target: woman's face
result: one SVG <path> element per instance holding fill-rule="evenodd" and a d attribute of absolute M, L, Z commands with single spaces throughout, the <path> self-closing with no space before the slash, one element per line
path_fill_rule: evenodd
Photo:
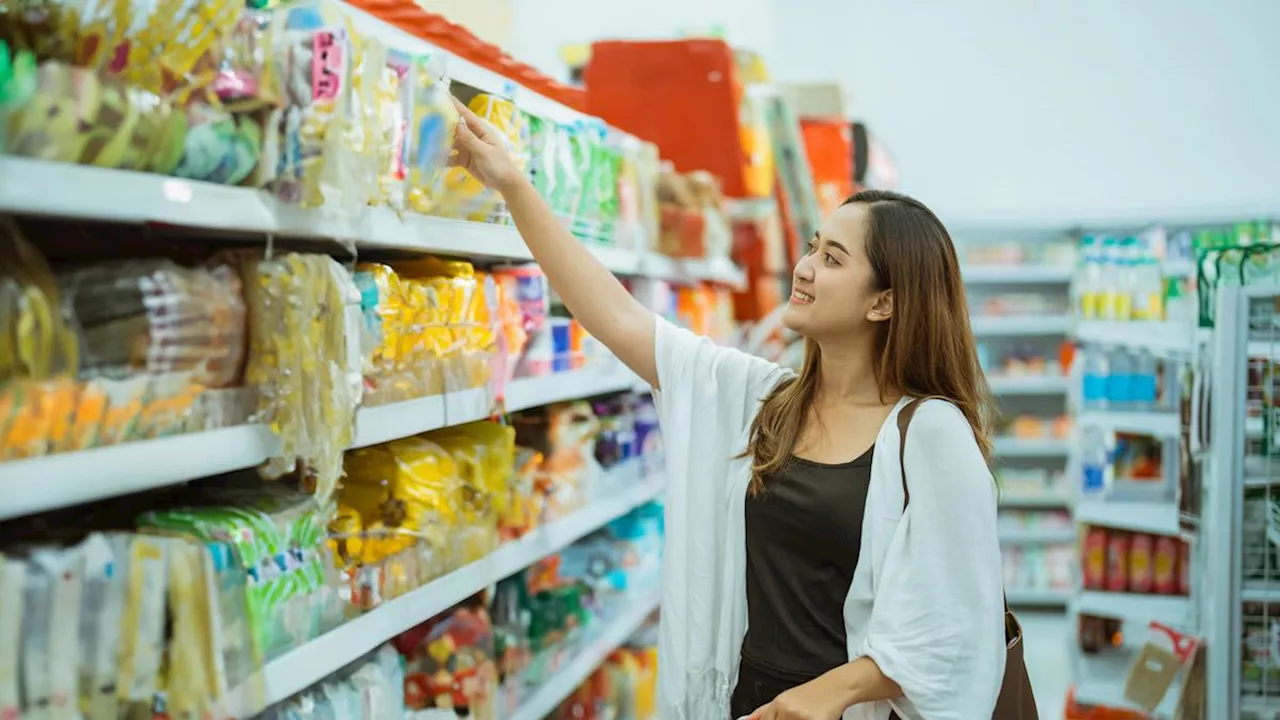
<path fill-rule="evenodd" d="M 868 206 L 859 202 L 842 206 L 829 217 L 809 244 L 806 252 L 793 270 L 793 290 L 782 318 L 783 322 L 789 329 L 814 340 L 857 334 L 867 329 L 870 323 L 886 321 L 892 313 L 892 299 L 888 290 L 875 290 L 874 274 L 865 249 Z"/>

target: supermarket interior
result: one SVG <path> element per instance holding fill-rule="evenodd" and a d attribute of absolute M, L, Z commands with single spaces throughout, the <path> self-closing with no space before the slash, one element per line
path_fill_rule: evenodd
<path fill-rule="evenodd" d="M 687 547 L 666 547 L 668 480 L 668 458 L 653 389 L 570 314 L 522 238 L 503 196 L 451 161 L 462 106 L 484 119 L 567 230 L 653 314 L 728 348 L 797 368 L 806 342 L 782 323 L 797 265 L 824 219 L 862 189 L 897 190 L 928 204 L 953 237 L 981 367 L 998 411 L 990 460 L 1004 582 L 1041 720 L 1280 720 L 1280 413 L 1270 406 L 1280 393 L 1280 4 L 1255 0 L 1077 0 L 1071 3 L 716 0 L 0 0 L 0 718 L 7 720 L 249 720 L 723 720 L 659 710 L 664 574 Z M 942 719 L 896 706 L 903 720 Z"/>

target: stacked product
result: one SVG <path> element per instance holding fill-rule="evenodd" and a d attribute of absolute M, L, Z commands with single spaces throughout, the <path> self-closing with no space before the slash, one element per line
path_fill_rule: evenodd
<path fill-rule="evenodd" d="M 305 493 L 245 477 L 104 503 L 57 520 L 58 532 L 41 532 L 44 522 L 11 523 L 5 533 L 26 541 L 8 540 L 0 560 L 0 609 L 14 633 L 6 633 L 5 655 L 20 659 L 22 673 L 4 675 L 3 697 L 13 700 L 18 715 L 59 700 L 77 705 L 85 717 L 106 718 L 164 710 L 170 717 L 203 718 L 225 706 L 233 695 L 250 707 L 260 706 L 262 663 L 319 636 L 342 621 L 344 610 L 325 544 L 325 527 L 332 510 Z"/>
<path fill-rule="evenodd" d="M 32 158 L 154 173 L 203 181 L 268 189 L 286 203 L 323 210 L 327 217 L 356 217 L 368 206 L 486 222 L 505 222 L 500 197 L 446 161 L 459 115 L 451 102 L 446 57 L 441 51 L 408 52 L 356 31 L 348 7 L 330 0 L 283 4 L 244 3 L 228 0 L 207 8 L 129 3 L 85 10 L 57 0 L 42 0 L 23 13 L 0 20 L 1 115 L 6 121 L 0 152 Z M 569 126 L 526 114 L 506 97 L 459 89 L 469 108 L 488 121 L 523 161 L 541 191 L 581 237 L 608 244 L 618 241 L 634 246 L 657 234 L 657 150 L 591 119 Z M 165 43 L 171 37 L 195 38 L 186 44 Z"/>
<path fill-rule="evenodd" d="M 549 716 L 549 720 L 647 720 L 655 716 L 657 654 L 655 625 L 650 624 L 643 628 L 623 647 L 614 652 L 598 670 L 567 700 Z"/>
<path fill-rule="evenodd" d="M 385 647 L 366 661 L 275 709 L 272 716 L 287 720 L 317 717 L 311 703 L 319 701 L 334 707 L 361 696 L 376 698 L 376 713 L 367 709 L 349 716 L 377 720 L 402 718 L 397 709 L 411 711 L 404 717 L 428 717 L 427 710 L 446 710 L 479 720 L 510 717 L 529 694 L 569 661 L 583 643 L 593 638 L 629 604 L 638 591 L 651 589 L 657 581 L 662 535 L 660 506 L 649 505 L 638 508 L 601 531 L 498 584 L 490 599 L 476 596 L 399 635 L 392 644 L 403 658 L 393 660 Z M 633 655 L 629 668 L 643 658 L 651 686 L 655 658 L 652 651 Z M 614 656 L 611 667 L 624 662 L 625 652 Z M 398 679 L 404 683 L 402 693 L 390 684 Z"/>
<path fill-rule="evenodd" d="M 1188 595 L 1190 591 L 1191 564 L 1189 544 L 1172 536 L 1090 527 L 1085 533 L 1082 567 L 1082 583 L 1085 590 L 1163 595 Z"/>
<path fill-rule="evenodd" d="M 0 459 L 19 459 L 151 438 L 242 421 L 253 401 L 240 392 L 219 390 L 238 385 L 245 354 L 245 308 L 238 272 L 225 263 L 190 269 L 161 259 L 94 264 L 55 274 L 10 220 L 0 227 L 0 255 L 10 259 L 0 276 L 7 290 L 0 295 L 0 326 L 13 330 L 2 333 L 0 360 Z"/>
<path fill-rule="evenodd" d="M 494 597 L 493 612 L 500 642 L 502 688 L 500 717 L 510 716 L 532 691 L 544 683 L 576 655 L 578 649 L 624 609 L 653 588 L 658 580 L 662 535 L 661 506 L 653 504 L 640 507 L 603 530 L 500 584 Z"/>

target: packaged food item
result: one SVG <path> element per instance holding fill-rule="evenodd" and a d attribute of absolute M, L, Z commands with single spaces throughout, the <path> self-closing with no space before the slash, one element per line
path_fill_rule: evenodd
<path fill-rule="evenodd" d="M 405 686 L 405 703 L 408 708 L 416 710 L 431 708 L 452 709 L 479 720 L 494 720 L 497 688 L 497 668 L 494 658 L 493 629 L 487 612 L 483 607 L 464 604 L 397 637 L 393 642 L 404 657 L 407 667 Z"/>
<path fill-rule="evenodd" d="M 1082 565 L 1084 588 L 1091 590 L 1102 590 L 1106 588 L 1106 581 L 1108 538 L 1106 529 L 1091 527 L 1086 533 L 1084 543 L 1084 559 Z"/>
<path fill-rule="evenodd" d="M 460 171 L 447 169 L 447 163 L 459 117 L 449 91 L 450 85 L 445 64 L 445 56 L 439 53 L 414 58 L 410 63 L 409 90 L 411 94 L 411 119 L 408 130 L 407 145 L 407 207 L 421 214 L 448 214 L 447 200 L 439 195 L 447 174 L 457 175 Z"/>
<path fill-rule="evenodd" d="M 1155 540 L 1152 590 L 1158 594 L 1174 594 L 1177 589 L 1177 565 L 1179 552 L 1177 539 L 1168 536 L 1160 536 Z"/>
<path fill-rule="evenodd" d="M 254 255 L 241 256 L 241 274 L 245 279 L 245 299 L 249 314 L 249 350 L 245 373 L 246 383 L 259 388 L 259 416 L 281 438 L 282 452 L 262 469 L 268 477 L 278 477 L 303 467 L 322 504 L 330 497 L 341 474 L 343 451 L 352 444 L 354 417 L 362 386 L 360 343 L 361 295 L 348 271 L 327 255 L 289 253 L 265 261 Z"/>
<path fill-rule="evenodd" d="M 1110 529 L 1107 533 L 1107 548 L 1106 589 L 1115 592 L 1125 592 L 1129 587 L 1130 538 L 1128 533 Z"/>
<path fill-rule="evenodd" d="M 435 212 L 444 216 L 483 222 L 495 222 L 501 220 L 499 214 L 501 199 L 497 193 L 487 188 L 462 168 L 449 168 L 442 174 L 433 194 L 436 199 Z M 497 132 L 497 136 L 518 159 L 522 170 L 528 144 L 528 129 L 524 122 L 524 116 L 510 100 L 487 93 L 478 93 L 467 104 L 469 109 L 491 124 Z"/>
<path fill-rule="evenodd" d="M 1131 543 L 1130 556 L 1130 591 L 1137 593 L 1152 593 L 1153 584 L 1154 540 L 1151 535 L 1143 533 L 1133 534 Z"/>

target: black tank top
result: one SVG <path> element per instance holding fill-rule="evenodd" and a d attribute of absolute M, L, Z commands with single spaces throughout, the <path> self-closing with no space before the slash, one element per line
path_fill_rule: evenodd
<path fill-rule="evenodd" d="M 767 481 L 764 493 L 746 498 L 745 511 L 747 612 L 749 625 L 742 649 L 743 668 L 754 678 L 774 678 L 781 687 L 791 687 L 808 681 L 848 661 L 843 608 L 858 560 L 874 447 L 852 462 L 829 466 L 794 457 L 774 478 Z"/>

